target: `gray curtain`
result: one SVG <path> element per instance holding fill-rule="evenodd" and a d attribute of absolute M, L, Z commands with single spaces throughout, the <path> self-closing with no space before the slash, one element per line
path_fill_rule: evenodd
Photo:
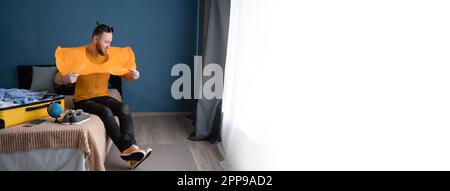
<path fill-rule="evenodd" d="M 208 64 L 212 63 L 219 64 L 225 71 L 225 65 L 227 45 L 230 10 L 230 0 L 200 0 L 200 27 L 201 33 L 199 51 L 200 55 L 204 57 L 202 62 L 203 68 Z M 221 109 L 222 99 L 198 99 L 195 114 L 195 130 L 189 138 L 191 140 L 208 140 L 211 142 L 215 142 L 220 141 Z M 203 76 L 203 83 L 208 80 L 209 79 Z"/>

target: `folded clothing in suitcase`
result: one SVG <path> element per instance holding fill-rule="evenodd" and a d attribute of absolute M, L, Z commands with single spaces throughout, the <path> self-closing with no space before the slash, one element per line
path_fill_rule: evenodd
<path fill-rule="evenodd" d="M 59 103 L 64 110 L 64 95 L 44 95 L 41 99 L 30 102 L 23 104 L 13 104 L 8 107 L 4 107 L 0 108 L 0 129 L 9 127 L 30 121 L 41 118 L 49 116 L 47 109 L 50 104 L 54 102 Z"/>

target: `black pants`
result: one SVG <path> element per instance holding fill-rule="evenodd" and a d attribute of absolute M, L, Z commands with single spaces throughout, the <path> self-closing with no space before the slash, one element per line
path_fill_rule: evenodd
<path fill-rule="evenodd" d="M 121 152 L 136 143 L 132 118 L 128 105 L 119 101 L 114 98 L 107 96 L 102 96 L 89 99 L 79 101 L 74 103 L 75 109 L 81 109 L 86 112 L 99 116 L 103 122 L 106 129 L 108 135 Z M 120 123 L 120 128 L 116 122 L 114 116 L 118 116 Z"/>

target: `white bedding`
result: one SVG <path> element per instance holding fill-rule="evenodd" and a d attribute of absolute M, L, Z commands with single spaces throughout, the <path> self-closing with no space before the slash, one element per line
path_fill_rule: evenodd
<path fill-rule="evenodd" d="M 0 153 L 0 171 L 87 171 L 88 169 L 86 164 L 85 157 L 82 151 L 78 149 L 40 149 L 36 150 L 23 152 L 4 153 Z"/>

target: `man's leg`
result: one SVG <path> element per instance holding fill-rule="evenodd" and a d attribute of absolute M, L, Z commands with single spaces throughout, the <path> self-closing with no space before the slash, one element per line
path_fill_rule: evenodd
<path fill-rule="evenodd" d="M 114 98 L 110 97 L 106 97 L 101 100 L 103 104 L 109 107 L 116 116 L 118 116 L 120 122 L 120 126 L 122 134 L 122 138 L 130 143 L 136 144 L 134 133 L 134 129 L 131 112 L 127 104 L 119 101 Z M 153 150 L 149 147 L 143 148 L 145 149 L 140 149 L 136 146 L 135 148 L 131 148 L 122 153 L 121 158 L 128 161 L 131 169 L 136 168 L 145 160 L 149 157 Z M 131 155 L 126 154 L 128 150 L 132 150 L 137 148 L 142 154 L 142 157 L 138 159 L 139 158 L 135 156 L 133 160 Z M 134 154 L 137 156 L 137 153 Z"/>
<path fill-rule="evenodd" d="M 100 103 L 110 108 L 114 115 L 118 117 L 119 119 L 120 125 L 120 129 L 123 141 L 127 143 L 129 145 L 135 145 L 136 143 L 134 131 L 134 128 L 132 116 L 128 105 L 122 102 L 121 102 L 114 98 L 107 96 L 103 97 L 101 97 Z"/>
<path fill-rule="evenodd" d="M 108 135 L 112 140 L 113 142 L 121 152 L 128 148 L 132 145 L 129 140 L 124 140 L 122 137 L 121 129 L 117 124 L 115 120 L 114 115 L 110 108 L 97 102 L 99 102 L 100 101 L 95 98 L 92 99 L 84 100 L 77 102 L 74 103 L 76 109 L 83 109 L 83 111 L 94 114 L 100 117 L 100 118 L 103 122 L 105 126 L 106 131 Z"/>

